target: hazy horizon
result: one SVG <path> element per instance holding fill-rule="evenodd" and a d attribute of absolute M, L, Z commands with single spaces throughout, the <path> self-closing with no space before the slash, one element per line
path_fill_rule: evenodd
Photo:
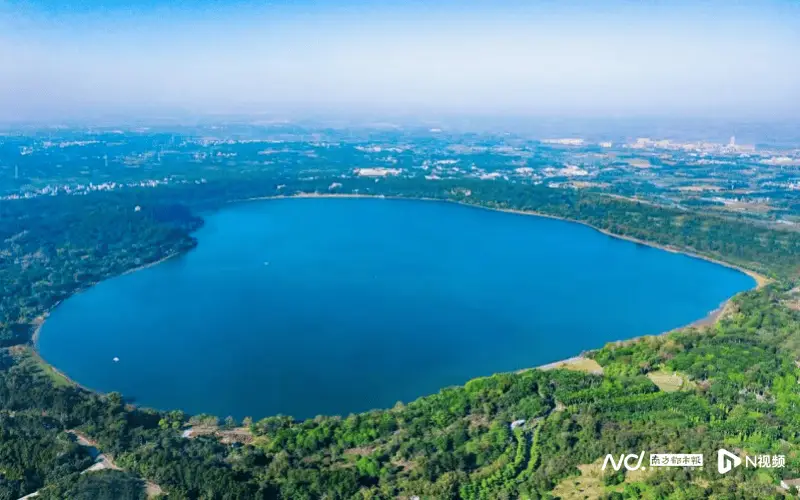
<path fill-rule="evenodd" d="M 649 116 L 787 120 L 800 111 L 800 68 L 792 62 L 800 48 L 800 5 L 786 0 L 730 4 L 723 2 L 590 2 L 444 1 L 432 6 L 416 0 L 392 7 L 375 2 L 274 1 L 270 3 L 146 0 L 132 8 L 117 0 L 62 1 L 54 5 L 44 0 L 0 1 L 0 120 L 28 121 L 109 116 L 145 117 L 166 115 L 259 114 L 288 117 L 321 114 L 409 116 L 448 115 L 603 117 L 636 117 Z"/>

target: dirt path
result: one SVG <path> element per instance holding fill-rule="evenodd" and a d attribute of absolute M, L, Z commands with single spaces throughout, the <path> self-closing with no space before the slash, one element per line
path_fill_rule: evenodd
<path fill-rule="evenodd" d="M 68 430 L 67 432 L 75 437 L 78 444 L 86 448 L 89 452 L 95 463 L 80 474 L 106 469 L 119 470 L 124 470 L 114 463 L 113 458 L 105 454 L 101 453 L 97 446 L 97 443 L 81 433 L 74 430 Z"/>
<path fill-rule="evenodd" d="M 122 471 L 126 470 L 117 465 L 111 456 L 100 452 L 97 443 L 87 436 L 75 430 L 69 430 L 66 432 L 74 436 L 78 444 L 87 448 L 95 463 L 91 466 L 80 473 L 82 474 L 107 469 Z M 163 490 L 157 484 L 143 479 L 146 493 L 148 498 L 152 498 L 163 494 Z"/>

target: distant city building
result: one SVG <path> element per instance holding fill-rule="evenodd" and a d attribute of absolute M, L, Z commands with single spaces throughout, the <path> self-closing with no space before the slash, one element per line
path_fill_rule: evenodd
<path fill-rule="evenodd" d="M 385 177 L 391 175 L 397 175 L 401 173 L 401 169 L 383 168 L 359 168 L 355 169 L 355 173 L 359 176 L 366 177 Z"/>
<path fill-rule="evenodd" d="M 628 147 L 639 149 L 651 147 L 655 144 L 650 138 L 637 138 L 634 144 L 627 145 Z"/>
<path fill-rule="evenodd" d="M 760 163 L 767 165 L 778 166 L 789 166 L 800 165 L 800 159 L 794 159 L 790 157 L 786 156 L 780 156 L 778 157 L 773 157 L 766 159 L 760 161 Z"/>
<path fill-rule="evenodd" d="M 584 140 L 580 138 L 562 138 L 560 139 L 546 139 L 542 140 L 542 143 L 549 144 L 553 144 L 575 146 L 580 146 L 584 144 Z"/>

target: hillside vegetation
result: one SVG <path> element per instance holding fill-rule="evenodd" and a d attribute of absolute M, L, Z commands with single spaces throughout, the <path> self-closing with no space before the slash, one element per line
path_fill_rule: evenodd
<path fill-rule="evenodd" d="M 527 210 L 579 220 L 618 234 L 680 248 L 756 270 L 776 279 L 772 285 L 737 296 L 716 325 L 608 345 L 588 355 L 603 367 L 602 375 L 564 369 L 493 375 L 388 409 L 347 416 L 330 416 L 301 421 L 279 415 L 244 424 L 250 430 L 220 433 L 241 423 L 227 421 L 219 431 L 183 438 L 184 427 L 217 419 L 131 407 L 119 394 L 98 395 L 61 381 L 38 361 L 29 343 L 40 318 L 68 296 L 99 281 L 193 248 L 191 232 L 203 223 L 198 213 L 237 199 L 328 190 L 330 179 L 304 181 L 290 179 L 225 182 L 78 196 L 46 197 L 0 204 L 0 413 L 0 499 L 15 499 L 38 489 L 45 498 L 141 498 L 142 478 L 157 484 L 172 498 L 387 498 L 416 496 L 435 498 L 545 498 L 590 484 L 579 480 L 607 453 L 655 452 L 704 453 L 708 464 L 704 469 L 665 469 L 649 474 L 608 474 L 593 482 L 586 495 L 614 498 L 767 498 L 783 496 L 778 480 L 800 476 L 800 394 L 798 360 L 800 356 L 800 314 L 792 306 L 794 281 L 800 262 L 800 236 L 734 220 L 685 212 L 601 196 L 500 182 L 439 182 L 354 180 L 344 192 L 443 199 L 491 207 Z M 722 477 L 710 462 L 720 446 L 755 453 L 786 454 L 784 469 L 737 469 Z M 68 429 L 80 429 L 124 470 L 79 475 L 92 462 L 85 448 L 75 442 Z M 671 375 L 682 381 L 660 387 Z"/>

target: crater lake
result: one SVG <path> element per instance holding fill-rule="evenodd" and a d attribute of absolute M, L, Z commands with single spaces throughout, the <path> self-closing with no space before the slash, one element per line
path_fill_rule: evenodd
<path fill-rule="evenodd" d="M 703 318 L 737 292 L 754 287 L 754 279 L 737 270 L 703 260 L 615 238 L 576 223 L 439 202 L 366 198 L 297 198 L 240 203 L 206 216 L 205 226 L 195 233 L 199 245 L 188 253 L 147 268 L 103 282 L 61 303 L 44 322 L 37 344 L 43 358 L 78 383 L 103 392 L 116 391 L 144 406 L 226 416 L 259 418 L 279 413 L 307 419 L 318 414 L 347 414 L 406 402 L 476 377 L 535 366 L 576 355 L 610 341 L 661 333 Z"/>

